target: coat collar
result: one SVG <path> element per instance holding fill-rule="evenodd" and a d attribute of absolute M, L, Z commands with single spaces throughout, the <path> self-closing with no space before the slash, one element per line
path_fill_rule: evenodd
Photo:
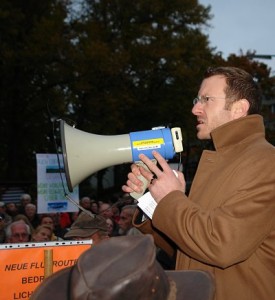
<path fill-rule="evenodd" d="M 263 117 L 259 115 L 253 114 L 255 115 L 250 115 L 234 120 L 222 125 L 215 129 L 211 132 L 211 136 L 216 150 L 220 149 L 224 147 L 235 145 L 249 137 L 256 134 L 260 134 L 263 138 L 265 135 L 265 130 L 263 122 Z"/>

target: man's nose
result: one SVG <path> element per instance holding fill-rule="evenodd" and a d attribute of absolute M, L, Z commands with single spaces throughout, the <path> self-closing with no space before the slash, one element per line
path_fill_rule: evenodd
<path fill-rule="evenodd" d="M 201 111 L 202 106 L 199 102 L 194 105 L 193 106 L 192 110 L 191 111 L 193 115 L 199 115 Z"/>
<path fill-rule="evenodd" d="M 24 235 L 20 234 L 19 236 L 19 240 L 22 241 L 25 239 L 25 235 L 23 234 Z"/>

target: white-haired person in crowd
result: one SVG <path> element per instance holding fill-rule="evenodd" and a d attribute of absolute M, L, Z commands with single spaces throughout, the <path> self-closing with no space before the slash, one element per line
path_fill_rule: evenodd
<path fill-rule="evenodd" d="M 15 221 L 8 225 L 5 230 L 6 238 L 6 243 L 22 243 L 29 242 L 31 237 L 31 231 L 30 226 L 23 221 L 21 220 L 17 221 Z"/>

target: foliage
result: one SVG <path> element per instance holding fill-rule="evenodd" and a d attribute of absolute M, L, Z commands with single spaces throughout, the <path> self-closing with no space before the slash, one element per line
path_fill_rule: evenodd
<path fill-rule="evenodd" d="M 192 1 L 164 1 L 134 1 L 108 1 L 88 1 L 89 5 L 84 17 L 73 21 L 75 47 L 77 52 L 77 60 L 74 65 L 76 77 L 75 83 L 72 87 L 73 93 L 77 98 L 73 106 L 75 117 L 81 127 L 93 132 L 116 134 L 129 131 L 146 129 L 159 125 L 168 125 L 172 124 L 185 125 L 189 123 L 181 117 L 191 110 L 191 102 L 198 84 L 197 78 L 201 77 L 201 72 L 212 58 L 207 39 L 199 30 L 199 26 L 206 23 L 208 16 L 208 10 Z M 107 122 L 100 122 L 103 115 Z"/>
<path fill-rule="evenodd" d="M 1 107 L 0 111 L 1 115 L 1 131 L 2 145 L 0 155 L 0 160 L 2 169 L 1 176 L 2 180 L 21 180 L 28 181 L 34 179 L 35 171 L 35 152 L 43 151 L 44 152 L 48 150 L 47 140 L 48 134 L 48 118 L 46 112 L 45 98 L 51 97 L 52 92 L 49 86 L 51 78 L 49 63 L 54 59 L 54 52 L 49 49 L 49 46 L 53 47 L 53 41 L 47 41 L 48 47 L 46 47 L 45 40 L 48 31 L 47 25 L 51 22 L 63 26 L 62 15 L 65 11 L 60 7 L 51 1 L 26 1 L 2 0 L 0 6 L 0 22 L 1 32 L 0 55 L 0 70 Z M 55 28 L 53 25 L 49 36 L 53 37 Z M 43 27 L 40 37 L 36 36 L 36 31 L 40 31 Z"/>
<path fill-rule="evenodd" d="M 194 119 L 191 114 L 192 100 L 196 94 L 204 71 L 209 65 L 234 64 L 244 67 L 254 73 L 268 95 L 273 95 L 269 71 L 266 66 L 254 63 L 245 56 L 230 56 L 226 62 L 209 45 L 208 37 L 202 33 L 202 28 L 208 25 L 210 18 L 210 7 L 204 7 L 195 0 L 148 0 L 129 1 L 123 0 L 89 0 L 79 2 L 84 5 L 80 10 L 76 10 L 75 1 L 49 0 L 40 1 L 30 0 L 2 0 L 0 4 L 0 27 L 1 31 L 0 44 L 0 87 L 1 93 L 0 114 L 2 145 L 0 151 L 1 181 L 36 181 L 36 168 L 35 153 L 51 153 L 56 151 L 55 147 L 52 121 L 60 118 L 74 121 L 79 129 L 103 135 L 127 133 L 132 131 L 145 130 L 158 125 L 182 127 L 186 152 L 195 137 Z"/>

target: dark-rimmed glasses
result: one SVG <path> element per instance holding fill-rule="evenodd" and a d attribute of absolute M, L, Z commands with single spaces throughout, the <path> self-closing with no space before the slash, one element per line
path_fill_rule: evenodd
<path fill-rule="evenodd" d="M 227 98 L 223 97 L 207 96 L 197 96 L 193 101 L 193 105 L 196 105 L 198 103 L 203 104 L 207 103 L 210 99 L 224 99 L 224 100 Z"/>

